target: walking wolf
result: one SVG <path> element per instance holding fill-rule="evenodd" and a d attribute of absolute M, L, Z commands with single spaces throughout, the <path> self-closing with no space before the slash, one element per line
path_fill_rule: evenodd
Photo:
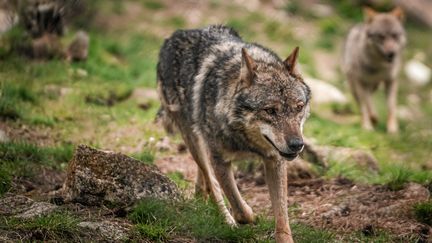
<path fill-rule="evenodd" d="M 199 169 L 196 189 L 198 193 L 210 193 L 229 224 L 253 222 L 255 218 L 252 210 L 240 195 L 230 163 L 237 158 L 249 155 L 261 157 L 264 162 L 267 181 L 276 222 L 276 242 L 293 242 L 288 220 L 287 207 L 287 181 L 286 162 L 296 158 L 303 148 L 302 128 L 309 111 L 310 90 L 296 70 L 296 63 L 298 55 L 298 48 L 284 61 L 271 51 L 259 45 L 245 43 L 234 30 L 223 26 L 211 26 L 203 29 L 185 30 L 177 31 L 165 41 L 161 50 L 157 70 L 159 93 L 163 110 L 160 114 L 172 122 L 180 132 Z M 233 211 L 233 217 L 225 206 L 222 191 L 226 196 Z"/>

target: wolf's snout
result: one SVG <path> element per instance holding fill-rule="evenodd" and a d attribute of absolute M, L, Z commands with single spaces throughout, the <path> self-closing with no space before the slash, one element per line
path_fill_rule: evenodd
<path fill-rule="evenodd" d="M 387 61 L 391 62 L 391 60 L 392 62 L 395 56 L 395 52 L 391 51 L 389 52 L 388 52 L 385 54 Z"/>
<path fill-rule="evenodd" d="M 304 145 L 304 143 L 302 139 L 298 138 L 291 138 L 293 139 L 289 139 L 288 144 L 289 149 L 293 152 L 299 152 L 303 149 Z"/>

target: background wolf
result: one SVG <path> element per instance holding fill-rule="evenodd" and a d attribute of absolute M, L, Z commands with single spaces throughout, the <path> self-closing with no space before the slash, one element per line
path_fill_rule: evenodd
<path fill-rule="evenodd" d="M 276 221 L 276 242 L 292 242 L 287 213 L 287 181 L 285 165 L 286 161 L 294 159 L 303 148 L 302 127 L 308 113 L 310 94 L 309 89 L 295 70 L 298 47 L 284 62 L 272 52 L 258 45 L 245 43 L 234 30 L 223 26 L 212 26 L 203 29 L 177 31 L 166 41 L 161 49 L 157 71 L 158 77 L 158 86 L 164 115 L 173 121 L 183 138 L 199 168 L 197 183 L 197 192 L 208 193 L 213 197 L 228 223 L 235 225 L 236 221 L 240 223 L 249 223 L 254 221 L 254 215 L 251 209 L 242 198 L 237 188 L 231 166 L 231 160 L 244 155 L 257 155 L 263 159 L 266 171 L 266 177 Z M 228 199 L 233 211 L 233 218 L 224 203 L 221 188 Z"/>
<path fill-rule="evenodd" d="M 406 42 L 405 32 L 401 22 L 403 15 L 402 11 L 398 7 L 389 13 L 378 13 L 369 8 L 365 8 L 365 23 L 357 25 L 350 31 L 344 48 L 343 69 L 348 79 L 352 93 L 360 107 L 362 127 L 368 130 L 372 130 L 377 121 L 377 115 L 371 100 L 371 95 L 378 87 L 380 83 L 384 82 L 387 99 L 388 116 L 387 123 L 387 132 L 394 133 L 398 131 L 398 124 L 396 115 L 397 101 L 397 93 L 398 85 L 395 79 L 400 67 L 401 52 Z"/>

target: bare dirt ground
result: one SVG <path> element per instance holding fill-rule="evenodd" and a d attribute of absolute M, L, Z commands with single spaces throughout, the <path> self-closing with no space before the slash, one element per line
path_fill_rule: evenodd
<path fill-rule="evenodd" d="M 386 186 L 376 185 L 365 185 L 355 184 L 349 180 L 341 178 L 329 180 L 318 178 L 306 180 L 296 180 L 289 182 L 289 202 L 291 215 L 298 221 L 318 228 L 329 229 L 339 233 L 360 232 L 366 235 L 371 235 L 384 230 L 400 237 L 415 237 L 426 241 L 431 240 L 432 228 L 419 223 L 415 220 L 411 207 L 416 203 L 427 200 L 430 196 L 430 190 L 418 184 L 410 183 L 403 189 L 398 191 L 389 190 Z M 247 176 L 237 179 L 239 188 L 246 200 L 257 214 L 271 215 L 271 203 L 269 198 L 267 186 L 262 184 L 259 178 Z M 178 172 L 183 174 L 185 179 L 191 182 L 192 188 L 197 174 L 197 168 L 190 154 L 183 154 L 158 159 L 155 163 L 163 173 Z"/>

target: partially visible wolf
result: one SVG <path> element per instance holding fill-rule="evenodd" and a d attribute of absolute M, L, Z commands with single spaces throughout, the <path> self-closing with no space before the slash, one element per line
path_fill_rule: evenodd
<path fill-rule="evenodd" d="M 352 93 L 360 107 L 362 128 L 369 130 L 373 130 L 373 125 L 377 124 L 377 115 L 372 102 L 372 94 L 378 87 L 380 83 L 384 83 L 387 97 L 387 106 L 388 110 L 387 129 L 388 133 L 394 133 L 398 132 L 397 110 L 397 96 L 398 84 L 396 80 L 396 76 L 400 68 L 401 58 L 401 53 L 406 43 L 406 38 L 404 29 L 401 22 L 403 15 L 401 8 L 396 8 L 392 11 L 388 13 L 379 13 L 369 8 L 365 8 L 365 22 L 356 26 L 350 31 L 345 44 L 343 60 L 343 70 L 346 75 L 349 82 Z"/>
<path fill-rule="evenodd" d="M 295 69 L 298 52 L 297 47 L 284 62 L 271 51 L 259 45 L 245 43 L 234 30 L 223 26 L 211 26 L 203 29 L 185 30 L 177 31 L 165 41 L 161 50 L 157 67 L 158 87 L 163 111 L 159 113 L 172 121 L 180 132 L 199 169 L 196 188 L 198 193 L 210 193 L 229 224 L 253 222 L 255 217 L 252 210 L 242 198 L 237 187 L 231 166 L 231 161 L 244 155 L 259 156 L 264 160 L 267 182 L 271 198 L 272 206 L 276 221 L 276 242 L 292 242 L 291 231 L 289 226 L 287 210 L 287 176 L 285 164 L 297 157 L 303 148 L 302 128 L 309 111 L 310 90 Z M 226 195 L 232 209 L 234 218 L 225 206 L 222 192 Z"/>

